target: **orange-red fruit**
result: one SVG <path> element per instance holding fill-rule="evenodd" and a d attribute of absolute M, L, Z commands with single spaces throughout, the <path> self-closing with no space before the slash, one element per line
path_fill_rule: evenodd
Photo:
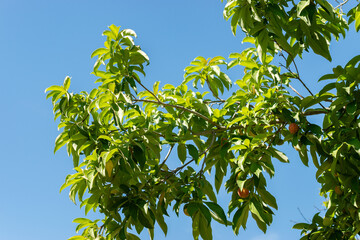
<path fill-rule="evenodd" d="M 241 189 L 239 188 L 237 192 L 237 194 L 238 194 L 240 198 L 247 198 L 249 195 L 249 190 L 245 188 Z"/>
<path fill-rule="evenodd" d="M 336 191 L 334 192 L 338 195 L 340 195 L 344 192 L 342 191 L 340 186 L 336 186 L 334 190 Z"/>
<path fill-rule="evenodd" d="M 297 124 L 295 123 L 291 123 L 289 126 L 289 130 L 291 134 L 296 134 L 298 132 L 299 128 Z"/>

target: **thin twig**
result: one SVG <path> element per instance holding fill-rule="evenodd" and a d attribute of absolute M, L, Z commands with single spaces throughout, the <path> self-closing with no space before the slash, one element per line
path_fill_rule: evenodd
<path fill-rule="evenodd" d="M 335 9 L 340 8 L 350 0 L 346 0 L 344 1 L 340 4 L 333 9 Z"/>
<path fill-rule="evenodd" d="M 159 169 L 161 169 L 164 164 L 165 164 L 173 149 L 174 145 L 171 145 L 169 150 L 166 156 L 165 157 L 165 158 L 161 164 L 159 165 Z"/>
<path fill-rule="evenodd" d="M 296 74 L 293 73 L 290 68 L 285 68 L 293 74 L 295 79 L 299 80 L 300 82 L 311 95 L 314 96 L 314 94 L 312 92 L 303 81 L 300 76 L 300 74 L 298 68 L 294 59 L 290 53 L 285 50 L 286 49 L 281 48 L 283 50 L 291 57 L 292 62 L 294 65 L 296 72 Z M 326 109 L 320 102 L 319 104 L 322 108 Z M 282 54 L 280 55 L 286 60 L 284 55 Z M 280 47 L 280 45 L 275 41 L 278 45 Z"/>
<path fill-rule="evenodd" d="M 156 102 L 161 102 L 159 98 L 151 91 L 144 86 L 140 81 L 133 77 L 134 80 L 140 84 L 138 85 L 140 85 L 148 92 L 158 101 Z"/>
<path fill-rule="evenodd" d="M 300 96 L 301 99 L 305 98 L 293 87 L 289 84 L 289 87 L 299 96 Z"/>
<path fill-rule="evenodd" d="M 212 146 L 214 142 L 215 136 L 215 135 L 214 133 L 212 141 L 208 147 L 208 148 L 203 151 L 203 152 L 199 154 L 199 157 L 205 154 L 209 151 Z M 194 158 L 182 166 L 179 167 L 172 171 L 175 174 L 189 164 L 195 160 Z"/>
<path fill-rule="evenodd" d="M 208 104 L 212 104 L 216 103 L 221 104 L 227 101 L 224 100 L 222 99 L 218 100 L 210 101 L 204 101 L 202 102 Z"/>
<path fill-rule="evenodd" d="M 309 223 L 311 222 L 307 219 L 305 217 L 301 211 L 299 207 L 297 208 L 299 212 L 303 218 L 307 223 Z"/>
<path fill-rule="evenodd" d="M 193 158 L 192 159 L 183 165 L 177 168 L 172 171 L 173 174 L 177 174 L 178 170 L 179 171 L 194 161 L 196 160 Z"/>

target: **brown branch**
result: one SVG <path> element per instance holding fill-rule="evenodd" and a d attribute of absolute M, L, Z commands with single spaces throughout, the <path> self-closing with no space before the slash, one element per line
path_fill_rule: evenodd
<path fill-rule="evenodd" d="M 178 170 L 179 171 L 189 164 L 195 160 L 194 158 L 192 159 L 188 162 L 182 166 L 179 167 L 172 171 L 172 173 L 177 174 Z M 199 157 L 205 154 L 209 151 L 213 144 L 215 138 L 215 134 L 214 133 L 212 141 L 208 148 L 203 151 L 203 152 L 199 154 Z"/>
<path fill-rule="evenodd" d="M 194 161 L 196 160 L 194 158 L 192 159 L 188 162 L 184 164 L 184 165 L 179 167 L 172 171 L 173 174 L 177 174 L 178 170 L 179 171 Z M 167 179 L 166 177 L 165 181 Z"/>
<path fill-rule="evenodd" d="M 296 89 L 289 84 L 289 86 L 302 100 L 304 98 Z"/>
<path fill-rule="evenodd" d="M 133 77 L 134 80 L 140 84 L 138 85 L 140 85 L 148 92 L 157 100 L 157 102 L 161 103 L 159 102 L 161 102 L 159 98 L 151 91 L 144 86 L 140 81 Z"/>
<path fill-rule="evenodd" d="M 310 89 L 307 86 L 301 78 L 300 75 L 298 68 L 295 61 L 293 57 L 289 52 L 282 48 L 281 47 L 275 40 L 275 41 L 279 47 L 287 53 L 291 59 L 292 62 L 295 68 L 296 72 L 296 74 L 292 72 L 290 68 L 286 67 L 285 68 L 294 75 L 294 78 L 300 81 L 300 82 L 311 95 L 314 96 L 314 95 Z M 320 102 L 319 104 L 322 108 L 326 109 Z M 279 55 L 281 56 L 286 60 L 284 55 L 283 54 Z"/>
<path fill-rule="evenodd" d="M 315 115 L 324 114 L 328 113 L 328 110 L 324 109 L 326 110 L 315 109 L 317 110 L 309 110 L 304 112 L 303 115 L 306 116 L 310 116 Z"/>

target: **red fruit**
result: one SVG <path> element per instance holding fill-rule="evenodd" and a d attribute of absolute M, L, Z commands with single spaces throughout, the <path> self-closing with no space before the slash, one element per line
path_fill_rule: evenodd
<path fill-rule="evenodd" d="M 298 132 L 299 128 L 297 124 L 295 123 L 291 123 L 289 126 L 289 130 L 291 134 L 296 134 Z"/>
<path fill-rule="evenodd" d="M 183 211 L 186 216 L 190 216 L 190 214 L 189 214 L 187 209 L 188 205 L 189 204 L 186 204 L 183 209 Z"/>
<path fill-rule="evenodd" d="M 336 186 L 334 190 L 337 195 L 340 195 L 344 192 L 342 191 L 340 186 Z"/>
<path fill-rule="evenodd" d="M 249 195 L 249 190 L 245 188 L 241 189 L 239 188 L 237 192 L 237 194 L 238 194 L 240 198 L 247 198 Z"/>
<path fill-rule="evenodd" d="M 186 216 L 190 216 L 190 215 L 187 210 L 188 209 L 184 208 L 184 213 Z"/>

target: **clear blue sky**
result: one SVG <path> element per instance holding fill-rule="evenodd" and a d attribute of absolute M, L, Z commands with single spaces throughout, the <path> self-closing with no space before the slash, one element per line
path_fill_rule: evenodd
<path fill-rule="evenodd" d="M 102 46 L 104 39 L 100 33 L 112 24 L 136 30 L 138 37 L 137 42 L 150 57 L 150 64 L 146 69 L 148 75 L 144 82 L 149 86 L 155 81 L 177 85 L 182 81 L 183 70 L 196 56 L 212 57 L 220 55 L 226 57 L 232 52 L 240 52 L 244 47 L 241 43 L 242 32 L 236 39 L 231 33 L 229 23 L 222 18 L 223 3 L 219 1 L 200 0 L 162 1 L 137 0 L 97 1 L 74 0 L 50 1 L 0 0 L 0 28 L 1 32 L 0 45 L 1 53 L 0 64 L 2 83 L 0 98 L 1 106 L 0 128 L 2 135 L 0 139 L 1 161 L 0 187 L 1 191 L 0 206 L 0 239 L 9 240 L 64 240 L 74 235 L 76 225 L 72 223 L 73 219 L 84 215 L 84 210 L 70 202 L 67 189 L 60 194 L 59 189 L 68 173 L 72 173 L 72 162 L 63 149 L 54 156 L 53 151 L 54 141 L 59 132 L 53 118 L 51 102 L 45 100 L 44 89 L 51 85 L 61 84 L 66 75 L 72 76 L 72 91 L 90 90 L 95 87 L 94 78 L 90 74 L 95 60 L 89 58 L 93 50 Z M 279 207 L 273 222 L 266 235 L 261 232 L 253 221 L 249 221 L 247 231 L 242 231 L 235 237 L 231 229 L 213 223 L 214 239 L 224 239 L 277 240 L 298 239 L 300 231 L 290 229 L 294 223 L 304 221 L 298 209 L 309 219 L 320 208 L 323 200 L 318 194 L 319 186 L 315 181 L 315 171 L 313 166 L 304 168 L 295 152 L 286 148 L 291 164 L 276 164 L 276 176 L 268 183 L 269 189 L 277 198 Z M 352 30 L 348 40 L 335 44 L 331 48 L 334 61 L 330 63 L 311 53 L 306 53 L 303 61 L 299 63 L 301 75 L 313 90 L 317 89 L 317 79 L 339 64 L 344 64 L 352 57 L 360 53 L 359 37 Z M 169 228 L 168 239 L 192 239 L 190 218 L 173 216 L 168 220 Z M 223 188 L 218 200 L 225 207 L 230 196 L 224 196 Z M 242 71 L 232 71 L 229 75 L 235 80 L 242 77 Z M 157 228 L 156 239 L 165 239 L 163 234 Z M 89 214 L 89 218 L 97 218 L 97 214 Z M 149 239 L 145 231 L 143 239 Z M 299 90 L 302 94 L 306 95 L 305 91 Z"/>

